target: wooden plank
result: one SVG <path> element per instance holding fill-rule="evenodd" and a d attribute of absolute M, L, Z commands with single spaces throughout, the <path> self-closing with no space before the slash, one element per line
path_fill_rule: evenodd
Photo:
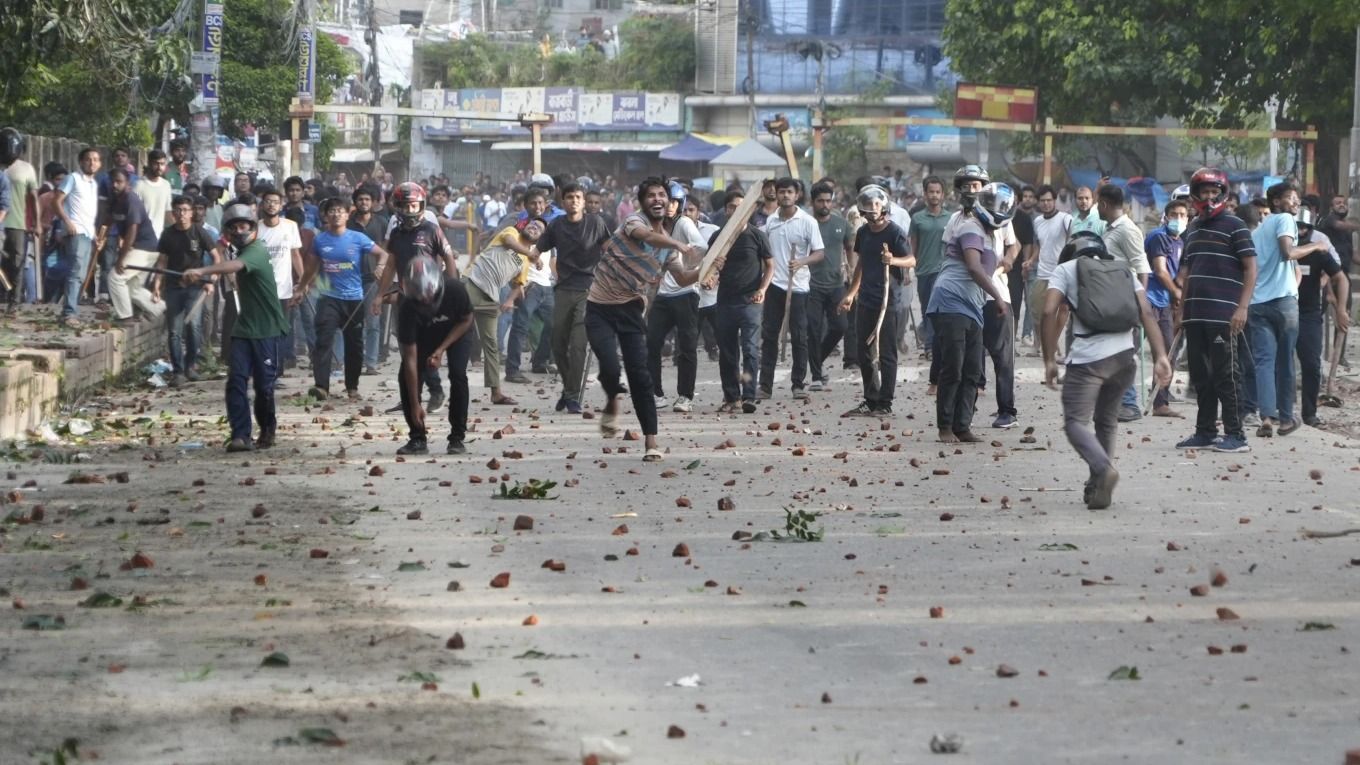
<path fill-rule="evenodd" d="M 711 275 L 713 263 L 720 256 L 726 255 L 739 233 L 741 222 L 749 220 L 761 198 L 760 190 L 764 182 L 758 184 L 751 184 L 748 191 L 741 204 L 725 223 L 700 264 L 700 283 L 706 281 Z"/>

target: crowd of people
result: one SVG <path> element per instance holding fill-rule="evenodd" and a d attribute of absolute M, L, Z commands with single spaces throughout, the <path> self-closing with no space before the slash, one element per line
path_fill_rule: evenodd
<path fill-rule="evenodd" d="M 165 317 L 175 386 L 199 379 L 206 340 L 214 338 L 226 363 L 231 452 L 268 447 L 274 443 L 273 387 L 300 362 L 310 367 L 313 399 L 331 398 L 333 377 L 356 399 L 362 376 L 377 374 L 396 335 L 400 405 L 411 433 L 402 455 L 429 451 L 427 415 L 446 403 L 440 369 L 448 370 L 448 453 L 466 452 L 469 364 L 479 360 L 491 404 L 514 405 L 513 387 L 557 375 L 559 412 L 581 413 L 592 364 L 605 398 L 598 425 L 607 438 L 620 432 L 620 399 L 630 395 L 649 461 L 660 460 L 659 412 L 751 413 L 774 392 L 787 341 L 789 397 L 800 404 L 832 386 L 832 357 L 859 371 L 862 397 L 844 417 L 893 418 L 900 359 L 915 332 L 941 443 L 980 442 L 974 422 L 981 400 L 995 397 L 990 427 L 1007 429 L 1021 421 L 1014 390 L 1017 345 L 1042 357 L 1048 384 L 1061 385 L 1066 434 L 1089 468 L 1088 506 L 1108 507 L 1118 476 L 1112 460 L 1115 427 L 1144 415 L 1180 417 L 1169 383 L 1182 346 L 1198 411 L 1193 433 L 1177 447 L 1247 452 L 1247 429 L 1264 438 L 1317 424 L 1324 310 L 1331 312 L 1341 339 L 1347 328 L 1352 224 L 1342 195 L 1324 204 L 1285 181 L 1243 205 L 1220 170 L 1203 168 L 1175 193 L 1150 232 L 1129 218 L 1123 188 L 1109 184 L 1075 190 L 1073 212 L 1060 211 L 1054 187 L 998 183 L 976 164 L 913 184 L 896 173 L 806 185 L 791 176 L 699 195 L 686 178 L 649 177 L 627 187 L 618 179 L 521 173 L 499 182 L 480 174 L 456 190 L 443 176 L 395 184 L 389 174 L 327 181 L 290 177 L 278 188 L 245 175 L 189 182 L 183 144 L 150 153 L 140 169 L 117 150 L 107 171 L 95 149 L 84 150 L 74 171 L 49 163 L 39 184 L 17 131 L 0 131 L 0 214 L 6 227 L 4 273 L 10 304 L 25 291 L 26 252 L 44 258 L 45 294 L 76 327 L 80 300 L 108 300 L 113 322 Z M 697 402 L 696 379 L 700 345 L 718 366 L 722 399 Z M 1137 381 L 1143 343 L 1151 350 L 1151 387 Z M 1302 370 L 1302 398 L 1296 415 L 1295 357 Z M 675 370 L 674 388 L 665 381 L 664 358 Z"/>

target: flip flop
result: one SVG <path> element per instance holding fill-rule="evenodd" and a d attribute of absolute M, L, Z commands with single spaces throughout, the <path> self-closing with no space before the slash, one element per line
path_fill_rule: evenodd
<path fill-rule="evenodd" d="M 507 396 L 503 396 L 499 399 L 492 399 L 492 405 L 501 405 L 512 406 L 519 405 L 517 401 L 511 397 Z"/>
<path fill-rule="evenodd" d="M 664 456 L 662 450 L 656 447 L 647 449 L 643 457 L 643 462 L 658 462 L 662 460 Z"/>
<path fill-rule="evenodd" d="M 606 412 L 601 415 L 599 423 L 600 432 L 603 437 L 612 439 L 618 436 L 619 432 L 618 421 L 619 417 L 619 413 L 612 413 Z"/>

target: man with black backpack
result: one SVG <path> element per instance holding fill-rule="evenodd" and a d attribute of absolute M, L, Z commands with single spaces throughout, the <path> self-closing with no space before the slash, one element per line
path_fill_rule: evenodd
<path fill-rule="evenodd" d="M 1074 337 L 1066 358 L 1067 370 L 1062 392 L 1064 427 L 1068 440 L 1091 470 L 1083 495 L 1088 509 L 1108 508 L 1120 475 L 1112 463 L 1122 395 L 1132 383 L 1137 369 L 1132 329 L 1141 324 L 1153 349 L 1155 379 L 1160 386 L 1170 383 L 1171 366 L 1154 315 L 1145 298 L 1142 283 L 1135 278 L 1126 261 L 1111 254 L 1102 238 L 1081 233 L 1069 243 L 1070 256 L 1053 270 L 1045 297 L 1042 330 L 1046 385 L 1055 389 L 1059 372 L 1054 353 L 1062 324 L 1058 317 L 1063 302 L 1071 306 Z"/>

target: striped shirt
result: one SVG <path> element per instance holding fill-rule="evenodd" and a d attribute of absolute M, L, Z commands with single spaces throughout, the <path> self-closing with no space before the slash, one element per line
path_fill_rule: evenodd
<path fill-rule="evenodd" d="M 1246 258 L 1257 257 L 1250 233 L 1241 219 L 1225 211 L 1209 219 L 1199 218 L 1192 220 L 1184 237 L 1185 242 L 1180 268 L 1187 273 L 1182 323 L 1229 324 L 1241 296 Z"/>
<path fill-rule="evenodd" d="M 641 213 L 633 213 L 627 217 L 606 243 L 588 294 L 588 302 L 609 305 L 622 305 L 638 300 L 648 300 L 653 287 L 659 283 L 665 271 L 679 276 L 685 269 L 680 253 L 674 250 L 657 248 L 638 239 L 653 227 Z"/>

